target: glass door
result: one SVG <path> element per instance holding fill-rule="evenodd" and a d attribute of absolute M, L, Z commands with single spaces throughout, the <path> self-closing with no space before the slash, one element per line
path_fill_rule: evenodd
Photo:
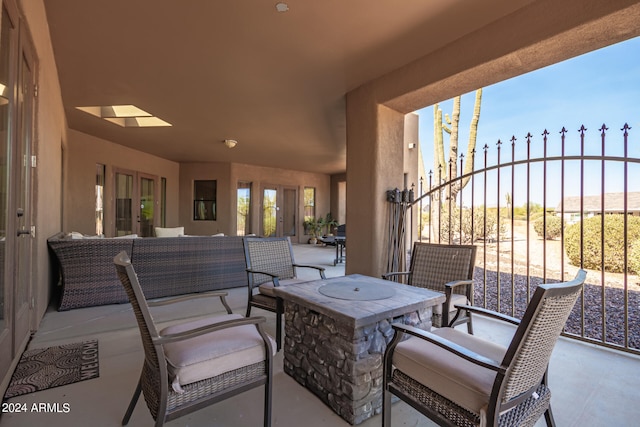
<path fill-rule="evenodd" d="M 140 209 L 138 213 L 138 219 L 139 229 L 138 234 L 142 237 L 150 237 L 154 236 L 155 215 L 156 193 L 156 181 L 155 177 L 139 174 L 139 203 Z"/>
<path fill-rule="evenodd" d="M 14 264 L 16 269 L 14 274 L 16 291 L 15 295 L 14 316 L 15 323 L 14 332 L 14 345 L 16 349 L 30 336 L 31 293 L 32 263 L 33 222 L 32 203 L 32 146 L 35 87 L 34 57 L 32 47 L 23 45 L 27 39 L 23 25 L 21 31 L 20 62 L 18 76 L 18 95 L 16 113 L 18 134 L 17 145 L 17 153 L 19 157 L 15 163 L 19 175 L 16 180 L 17 188 L 15 188 L 17 203 L 16 209 L 17 229 L 17 238 Z"/>
<path fill-rule="evenodd" d="M 16 30 L 9 16 L 7 9 L 2 7 L 2 20 L 0 24 L 0 158 L 0 379 L 4 377 L 10 367 L 13 356 L 13 337 L 11 311 L 13 296 L 13 281 L 11 275 L 12 260 L 10 246 L 15 239 L 9 232 L 12 226 L 9 220 L 9 212 L 12 168 L 11 153 L 12 140 L 9 133 L 11 117 L 10 111 L 11 91 L 10 53 L 17 40 L 15 36 Z"/>
<path fill-rule="evenodd" d="M 262 235 L 268 237 L 275 236 L 279 237 L 288 236 L 292 237 L 297 235 L 297 187 L 275 186 L 264 186 L 262 200 Z"/>
<path fill-rule="evenodd" d="M 115 174 L 115 225 L 115 237 L 138 233 L 134 228 L 133 213 L 134 199 L 134 174 L 124 171 L 116 171 Z"/>
<path fill-rule="evenodd" d="M 137 234 L 141 237 L 151 237 L 155 235 L 154 230 L 157 210 L 156 205 L 158 198 L 157 192 L 158 188 L 156 176 L 133 171 L 116 169 L 114 174 L 115 180 L 115 215 L 115 237 L 132 234 Z"/>
<path fill-rule="evenodd" d="M 31 332 L 32 308 L 31 300 L 32 290 L 32 267 L 38 264 L 33 259 L 32 243 L 34 234 L 32 207 L 32 143 L 34 123 L 36 67 L 35 54 L 25 27 L 18 27 L 18 13 L 15 3 L 11 1 L 3 1 L 0 25 L 0 379 L 5 377 L 13 360 L 26 345 Z"/>
<path fill-rule="evenodd" d="M 243 236 L 251 234 L 251 207 L 252 197 L 251 190 L 252 184 L 249 182 L 238 182 L 237 189 L 237 206 L 236 229 L 236 236 Z"/>
<path fill-rule="evenodd" d="M 266 187 L 263 191 L 262 209 L 263 213 L 262 220 L 262 236 L 269 237 L 277 236 L 277 221 L 278 217 L 277 194 L 277 188 L 270 188 Z"/>
<path fill-rule="evenodd" d="M 298 226 L 297 221 L 297 188 L 283 187 L 282 192 L 282 209 L 281 213 L 282 235 L 292 237 L 297 235 L 296 231 Z"/>

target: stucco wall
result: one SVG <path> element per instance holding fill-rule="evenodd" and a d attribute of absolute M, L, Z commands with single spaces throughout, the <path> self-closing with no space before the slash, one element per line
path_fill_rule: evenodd
<path fill-rule="evenodd" d="M 178 225 L 179 164 L 165 159 L 132 149 L 77 131 L 69 130 L 68 147 L 65 153 L 65 178 L 63 231 L 76 231 L 86 234 L 95 234 L 95 197 L 96 163 L 106 165 L 106 179 L 104 199 L 105 225 L 104 223 L 105 235 L 110 236 L 114 227 L 113 207 L 114 203 L 114 168 L 129 170 L 166 178 L 167 182 L 166 221 L 168 227 Z"/>
<path fill-rule="evenodd" d="M 347 93 L 347 221 L 349 225 L 349 247 L 358 249 L 349 253 L 346 268 L 347 274 L 356 273 L 378 276 L 384 268 L 388 224 L 384 191 L 402 186 L 403 161 L 400 145 L 405 141 L 403 115 L 438 102 L 569 58 L 640 34 L 640 28 L 637 24 L 640 13 L 640 3 L 636 0 L 570 0 L 559 2 L 552 0 L 535 0 L 525 7 L 412 62 Z"/>
<path fill-rule="evenodd" d="M 302 218 L 303 214 L 302 192 L 304 187 L 315 187 L 317 200 L 316 212 L 320 215 L 326 215 L 329 211 L 329 175 L 262 167 L 235 163 L 211 163 L 182 163 L 180 167 L 180 218 L 179 225 L 185 227 L 186 234 L 203 235 L 221 233 L 228 235 L 236 235 L 237 197 L 237 185 L 239 181 L 252 182 L 252 192 L 251 221 L 252 231 L 256 234 L 260 234 L 260 206 L 262 190 L 265 185 L 282 185 L 296 187 L 298 192 L 298 206 L 297 213 L 299 226 L 297 231 L 298 237 L 292 239 L 293 243 L 307 241 L 303 234 Z M 195 180 L 217 180 L 217 216 L 216 221 L 193 221 L 193 188 Z"/>
<path fill-rule="evenodd" d="M 223 209 L 227 212 L 226 216 L 231 219 L 226 223 L 227 227 L 225 234 L 236 235 L 236 227 L 237 183 L 240 181 L 252 183 L 251 222 L 253 234 L 260 234 L 260 207 L 263 188 L 268 185 L 279 185 L 297 187 L 297 225 L 296 238 L 292 238 L 292 242 L 305 243 L 309 237 L 304 235 L 303 219 L 304 214 L 303 191 L 305 187 L 314 187 L 316 191 L 316 216 L 324 216 L 330 212 L 330 175 L 264 167 L 235 163 L 230 165 L 230 174 L 227 183 L 230 197 Z"/>
<path fill-rule="evenodd" d="M 386 271 L 387 255 L 387 238 L 389 226 L 389 211 L 386 199 L 386 190 L 403 187 L 404 159 L 404 114 L 398 112 L 377 103 L 375 92 L 365 88 L 360 88 L 347 94 L 347 165 L 347 233 L 349 240 L 349 248 L 357 248 L 347 253 L 346 274 L 365 274 L 378 277 Z"/>
<path fill-rule="evenodd" d="M 180 181 L 179 222 L 175 226 L 184 226 L 186 235 L 210 235 L 220 233 L 227 235 L 231 234 L 229 210 L 230 202 L 230 163 L 206 162 L 208 163 L 181 163 L 180 168 Z M 216 194 L 216 221 L 194 221 L 193 216 L 193 206 L 194 184 L 195 180 L 216 180 L 217 189 Z"/>
<path fill-rule="evenodd" d="M 33 299 L 35 306 L 30 324 L 35 329 L 48 306 L 52 291 L 49 286 L 50 282 L 50 266 L 46 238 L 58 231 L 62 222 L 61 207 L 62 184 L 61 179 L 62 169 L 62 145 L 66 139 L 66 122 L 58 77 L 44 6 L 42 0 L 34 0 L 21 3 L 21 9 L 26 19 L 33 41 L 38 61 L 38 96 L 36 104 L 36 126 L 34 138 L 34 153 L 37 158 L 37 166 L 34 171 L 33 211 L 36 234 L 33 251 Z"/>
<path fill-rule="evenodd" d="M 402 189 L 406 188 L 414 191 L 414 198 L 419 197 L 420 181 L 420 177 L 419 160 L 420 156 L 419 141 L 419 119 L 418 115 L 413 113 L 405 115 L 404 126 L 404 154 L 403 158 L 404 162 L 405 183 Z M 418 237 L 418 215 L 416 210 L 414 215 L 411 217 L 412 223 L 411 227 L 406 230 L 406 244 L 408 245 Z"/>
<path fill-rule="evenodd" d="M 341 224 L 346 223 L 346 179 L 347 181 L 346 173 L 341 173 L 339 174 L 335 174 L 331 176 L 330 206 L 330 210 L 335 219 Z"/>
<path fill-rule="evenodd" d="M 295 186 L 298 190 L 299 216 L 303 215 L 302 190 L 305 186 L 315 187 L 317 192 L 317 212 L 324 216 L 329 210 L 329 175 L 260 167 L 248 165 L 211 162 L 205 163 L 176 163 L 106 141 L 74 130 L 70 130 L 68 148 L 65 153 L 65 181 L 63 230 L 94 234 L 95 230 L 94 210 L 95 180 L 95 168 L 97 163 L 106 164 L 105 213 L 105 234 L 113 229 L 113 191 L 114 169 L 126 169 L 167 178 L 167 210 L 166 227 L 185 226 L 185 234 L 202 235 L 221 233 L 235 236 L 236 222 L 236 188 L 238 181 L 253 182 L 253 230 L 257 233 L 259 229 L 259 206 L 262 187 L 268 184 Z M 215 221 L 193 221 L 193 184 L 195 180 L 217 180 L 217 215 Z M 302 234 L 302 220 L 298 233 Z"/>

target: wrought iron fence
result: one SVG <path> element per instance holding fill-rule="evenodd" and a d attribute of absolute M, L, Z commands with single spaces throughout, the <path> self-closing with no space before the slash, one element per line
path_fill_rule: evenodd
<path fill-rule="evenodd" d="M 472 172 L 444 182 L 442 169 L 428 174 L 428 183 L 421 182 L 415 199 L 400 199 L 409 208 L 411 219 L 402 221 L 418 227 L 418 239 L 446 243 L 473 243 L 479 246 L 475 278 L 474 304 L 520 318 L 536 286 L 542 283 L 558 282 L 572 278 L 578 268 L 586 268 L 588 275 L 584 290 L 565 328 L 565 335 L 605 346 L 640 354 L 640 186 L 640 144 L 630 144 L 629 127 L 626 123 L 617 134 L 604 125 L 595 133 L 589 134 L 583 125 L 576 134 L 563 129 L 555 136 L 545 130 L 537 139 L 529 133 L 520 144 L 514 136 L 508 148 L 499 140 L 494 147 L 484 146 L 482 164 Z M 463 171 L 465 158 L 461 155 L 458 170 Z M 393 214 L 398 218 L 397 207 Z"/>

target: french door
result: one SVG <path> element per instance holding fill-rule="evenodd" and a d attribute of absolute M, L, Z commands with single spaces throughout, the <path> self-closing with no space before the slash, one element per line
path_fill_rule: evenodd
<path fill-rule="evenodd" d="M 279 237 L 288 236 L 292 237 L 297 235 L 297 216 L 297 188 L 288 186 L 276 185 L 268 185 L 263 187 L 262 198 L 261 234 L 264 236 L 275 236 Z"/>
<path fill-rule="evenodd" d="M 3 1 L 0 28 L 0 380 L 6 376 L 13 360 L 24 347 L 30 334 L 33 308 L 32 299 L 32 272 L 35 265 L 32 248 L 35 231 L 32 207 L 32 176 L 36 157 L 32 157 L 35 101 L 36 64 L 34 50 L 25 27 L 19 25 L 17 10 L 13 2 Z"/>
<path fill-rule="evenodd" d="M 158 185 L 156 176 L 128 170 L 116 169 L 114 173 L 114 184 L 115 198 L 114 209 L 115 227 L 114 236 L 121 236 L 131 234 L 137 234 L 142 237 L 154 237 L 154 230 L 157 221 L 159 210 Z"/>

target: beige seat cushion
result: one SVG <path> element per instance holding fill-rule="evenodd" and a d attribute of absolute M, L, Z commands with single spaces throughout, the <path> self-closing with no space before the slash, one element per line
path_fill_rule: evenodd
<path fill-rule="evenodd" d="M 393 365 L 401 371 L 432 390 L 471 411 L 478 414 L 488 405 L 489 398 L 496 374 L 494 371 L 481 367 L 463 359 L 427 341 L 413 337 L 398 344 L 393 356 Z M 461 331 L 450 328 L 441 328 L 433 331 L 432 333 L 460 345 L 488 358 L 501 362 L 507 349 L 502 346 L 481 339 Z"/>
<path fill-rule="evenodd" d="M 259 285 L 259 292 L 264 295 L 270 296 L 275 298 L 276 296 L 273 290 L 274 286 L 272 281 L 270 281 Z M 279 283 L 280 286 L 285 286 L 298 283 L 303 283 L 308 280 L 302 280 L 295 278 L 291 278 L 293 279 L 280 280 Z"/>
<path fill-rule="evenodd" d="M 458 311 L 455 307 L 456 304 L 461 305 L 468 305 L 469 302 L 465 295 L 453 293 L 451 296 L 451 298 L 448 311 L 451 312 Z M 442 304 L 437 304 L 433 309 L 433 314 L 438 315 L 442 315 Z"/>
<path fill-rule="evenodd" d="M 254 325 L 245 325 L 214 332 L 190 339 L 164 345 L 165 353 L 168 363 L 168 368 L 174 390 L 178 392 L 182 391 L 180 386 L 216 376 L 227 372 L 265 360 L 265 351 L 264 342 Z M 165 328 L 160 333 L 161 335 L 172 334 L 200 327 L 230 320 L 244 318 L 236 313 L 197 320 Z M 274 354 L 276 347 L 275 343 L 270 337 Z"/>

